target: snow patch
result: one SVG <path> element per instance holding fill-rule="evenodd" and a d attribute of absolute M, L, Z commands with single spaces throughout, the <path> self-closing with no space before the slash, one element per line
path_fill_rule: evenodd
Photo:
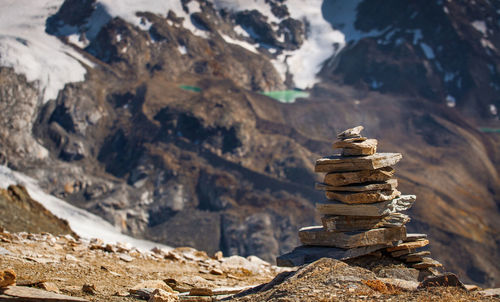
<path fill-rule="evenodd" d="M 228 43 L 238 45 L 254 53 L 258 53 L 258 52 L 255 45 L 253 45 L 245 41 L 239 40 L 234 39 L 224 34 L 220 34 L 223 39 Z"/>
<path fill-rule="evenodd" d="M 150 249 L 156 246 L 163 246 L 160 244 L 149 241 L 132 238 L 132 237 L 122 234 L 114 227 L 109 223 L 101 218 L 82 209 L 76 207 L 64 201 L 44 192 L 39 186 L 36 180 L 21 173 L 12 170 L 5 166 L 0 166 L 0 183 L 5 187 L 10 185 L 21 184 L 27 189 L 32 198 L 40 203 L 57 217 L 67 220 L 72 230 L 80 236 L 87 239 L 94 238 L 101 238 L 105 243 L 127 242 L 138 248 L 146 249 Z"/>
<path fill-rule="evenodd" d="M 426 57 L 426 58 L 430 60 L 435 59 L 435 55 L 434 52 L 431 47 L 427 44 L 421 41 L 420 46 Z"/>
<path fill-rule="evenodd" d="M 487 26 L 485 22 L 481 20 L 476 20 L 471 23 L 471 24 L 477 31 L 481 32 L 483 36 L 487 36 L 487 30 L 488 30 Z"/>
<path fill-rule="evenodd" d="M 451 108 L 455 107 L 456 105 L 456 101 L 455 97 L 451 96 L 452 95 L 447 95 L 445 99 L 446 101 L 447 106 Z"/>
<path fill-rule="evenodd" d="M 180 45 L 178 47 L 178 51 L 182 54 L 180 55 L 185 55 L 187 54 L 187 50 L 186 46 Z"/>
<path fill-rule="evenodd" d="M 29 82 L 36 82 L 42 99 L 44 102 L 57 97 L 59 91 L 64 87 L 66 83 L 84 81 L 86 71 L 83 65 L 93 67 L 93 64 L 72 48 L 64 44 L 56 37 L 48 35 L 45 31 L 45 22 L 48 17 L 56 12 L 64 0 L 2 0 L 0 4 L 2 15 L 0 19 L 0 66 L 12 67 L 16 73 L 25 75 Z M 75 36 L 70 41 L 75 43 Z"/>
<path fill-rule="evenodd" d="M 497 115 L 498 113 L 497 107 L 493 104 L 490 104 L 489 106 L 489 110 L 492 115 Z"/>
<path fill-rule="evenodd" d="M 236 25 L 233 29 L 235 33 L 244 37 L 250 37 L 250 36 L 247 31 L 243 29 L 240 25 Z"/>
<path fill-rule="evenodd" d="M 199 2 L 192 0 L 188 2 L 187 7 L 190 15 L 191 14 L 200 12 L 203 10 L 201 10 Z"/>

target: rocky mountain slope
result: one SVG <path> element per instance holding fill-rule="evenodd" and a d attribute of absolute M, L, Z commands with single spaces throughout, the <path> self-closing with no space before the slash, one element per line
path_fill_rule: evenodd
<path fill-rule="evenodd" d="M 46 191 L 105 218 L 125 233 L 175 246 L 189 245 L 212 253 L 221 249 L 226 255 L 256 255 L 269 261 L 297 245 L 296 230 L 315 221 L 313 203 L 323 197 L 313 189 L 313 162 L 319 155 L 331 152 L 331 142 L 336 131 L 360 124 L 366 126 L 368 136 L 378 138 L 385 149 L 403 153 L 404 159 L 396 168 L 402 192 L 418 195 L 410 229 L 428 233 L 433 243 L 430 251 L 449 269 L 478 284 L 497 284 L 500 277 L 499 255 L 499 221 L 498 134 L 478 132 L 478 126 L 498 127 L 495 98 L 498 36 L 496 4 L 479 1 L 477 6 L 464 2 L 438 2 L 429 6 L 415 2 L 403 6 L 396 0 L 381 15 L 376 1 L 353 1 L 343 6 L 341 1 L 317 1 L 306 10 L 301 1 L 232 2 L 222 1 L 177 1 L 156 5 L 150 0 L 113 6 L 110 1 L 50 1 L 45 2 L 28 18 L 1 23 L 0 42 L 0 70 L 0 159 L 11 168 L 35 177 Z M 281 103 L 260 93 L 294 87 L 309 88 L 310 97 L 289 104 Z M 26 35 L 22 21 L 43 29 L 41 34 L 56 39 L 47 51 L 36 37 Z M 68 60 L 79 65 L 73 76 L 54 78 L 59 66 Z M 22 67 L 34 61 L 43 76 L 38 78 Z M 43 53 L 53 53 L 54 60 L 40 60 Z M 24 55 L 18 61 L 13 50 Z M 77 82 L 78 71 L 85 80 Z"/>

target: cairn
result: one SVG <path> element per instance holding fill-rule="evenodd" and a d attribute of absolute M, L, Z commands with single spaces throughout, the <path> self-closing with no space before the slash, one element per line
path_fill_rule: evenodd
<path fill-rule="evenodd" d="M 326 173 L 323 183 L 317 183 L 315 188 L 325 191 L 326 200 L 316 204 L 316 210 L 321 214 L 322 226 L 305 227 L 299 230 L 299 237 L 302 244 L 291 252 L 277 257 L 277 266 L 296 266 L 312 262 L 323 257 L 328 257 L 343 260 L 359 257 L 381 251 L 386 255 L 398 259 L 410 267 L 421 270 L 443 265 L 429 257 L 430 251 L 416 251 L 429 243 L 426 234 L 407 234 L 405 224 L 410 221 L 409 216 L 401 213 L 411 207 L 416 199 L 416 195 L 403 195 L 397 189 L 398 181 L 394 176 L 395 170 L 391 167 L 402 159 L 401 153 L 376 153 L 378 140 L 362 137 L 363 125 L 343 131 L 337 135 L 338 140 L 333 143 L 333 149 L 341 149 L 341 154 L 321 158 L 316 161 L 315 172 Z"/>

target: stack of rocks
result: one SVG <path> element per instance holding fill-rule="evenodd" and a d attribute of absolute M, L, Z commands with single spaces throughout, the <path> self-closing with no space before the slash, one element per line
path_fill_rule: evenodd
<path fill-rule="evenodd" d="M 427 257 L 430 253 L 428 251 L 418 252 L 417 248 L 425 246 L 429 243 L 425 234 L 407 234 L 405 224 L 410 220 L 409 216 L 399 212 L 409 209 L 416 199 L 416 195 L 402 195 L 397 189 L 398 182 L 394 177 L 395 170 L 391 167 L 402 159 L 401 153 L 377 153 L 377 140 L 361 136 L 362 125 L 337 134 L 338 141 L 333 144 L 333 149 L 341 149 L 341 154 L 321 158 L 316 161 L 315 172 L 326 172 L 323 183 L 316 184 L 316 188 L 324 191 L 327 200 L 316 204 L 316 209 L 322 216 L 322 226 L 303 227 L 299 232 L 299 238 L 303 245 L 291 252 L 277 258 L 278 266 L 295 266 L 314 261 L 322 257 L 329 257 L 342 260 L 358 257 L 382 250 L 391 257 L 398 258 L 412 267 L 418 269 L 441 266 L 440 263 Z"/>

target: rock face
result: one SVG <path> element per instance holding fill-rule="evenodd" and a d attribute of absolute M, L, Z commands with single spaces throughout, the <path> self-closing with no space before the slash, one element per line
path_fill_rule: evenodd
<path fill-rule="evenodd" d="M 103 217 L 126 233 L 176 246 L 189 245 L 202 249 L 247 255 L 256 254 L 269 260 L 299 244 L 295 234 L 300 225 L 314 225 L 314 207 L 309 200 L 323 198 L 308 186 L 314 174 L 311 159 L 328 152 L 335 132 L 346 125 L 364 124 L 382 147 L 404 154 L 406 159 L 398 168 L 399 190 L 419 194 L 419 203 L 411 209 L 413 219 L 407 230 L 424 229 L 435 239 L 431 249 L 449 268 L 477 283 L 493 285 L 500 275 L 498 236 L 499 223 L 498 214 L 498 140 L 495 133 L 480 133 L 478 127 L 498 128 L 496 117 L 490 110 L 492 104 L 497 107 L 496 94 L 498 57 L 486 54 L 493 51 L 488 42 L 498 50 L 497 26 L 487 18 L 495 19 L 496 3 L 476 5 L 465 2 L 395 5 L 393 11 L 373 15 L 370 11 L 380 9 L 376 2 L 362 1 L 356 23 L 367 30 L 391 27 L 377 36 L 367 36 L 329 60 L 318 75 L 322 82 L 310 88 L 310 99 L 292 104 L 279 103 L 257 92 L 294 87 L 290 75 L 284 83 L 271 61 L 283 51 L 295 49 L 305 41 L 306 25 L 286 14 L 286 3 L 272 1 L 278 8 L 272 10 L 284 18 L 277 26 L 256 13 L 218 10 L 205 1 L 200 2 L 200 11 L 188 15 L 197 21 L 205 38 L 186 30 L 173 12 L 139 14 L 147 28 L 131 24 L 120 18 L 112 18 L 94 1 L 68 1 L 47 23 L 47 32 L 76 47 L 73 38 L 80 35 L 85 42 L 79 51 L 93 62 L 84 82 L 67 85 L 54 100 L 43 103 L 34 83 L 30 83 L 11 68 L 0 67 L 0 133 L 0 162 L 35 177 L 46 191 Z M 334 186 L 356 183 L 391 179 L 390 169 L 383 168 L 366 173 L 332 172 L 325 179 L 341 179 Z M 263 41 L 275 43 L 277 51 L 273 56 L 268 45 L 253 52 L 224 40 L 221 34 L 254 44 Z M 234 30 L 236 23 L 258 29 L 259 36 L 243 38 Z M 472 26 L 480 15 L 491 34 L 486 37 Z M 354 133 L 343 141 L 362 142 L 365 138 Z M 455 109 L 446 108 L 446 102 L 449 95 L 456 99 Z M 324 1 L 324 18 L 339 9 L 328 9 L 330 2 Z M 436 59 L 426 58 L 425 45 L 434 49 Z M 103 27 L 85 23 L 100 15 Z M 211 232 L 209 236 L 199 234 L 199 225 Z"/>
<path fill-rule="evenodd" d="M 6 189 L 0 188 L 0 217 L 0 226 L 12 232 L 48 232 L 59 235 L 64 234 L 70 234 L 76 237 L 75 233 L 70 229 L 68 222 L 57 217 L 50 212 L 38 202 L 33 200 L 25 188 L 19 185 L 11 185 Z"/>

